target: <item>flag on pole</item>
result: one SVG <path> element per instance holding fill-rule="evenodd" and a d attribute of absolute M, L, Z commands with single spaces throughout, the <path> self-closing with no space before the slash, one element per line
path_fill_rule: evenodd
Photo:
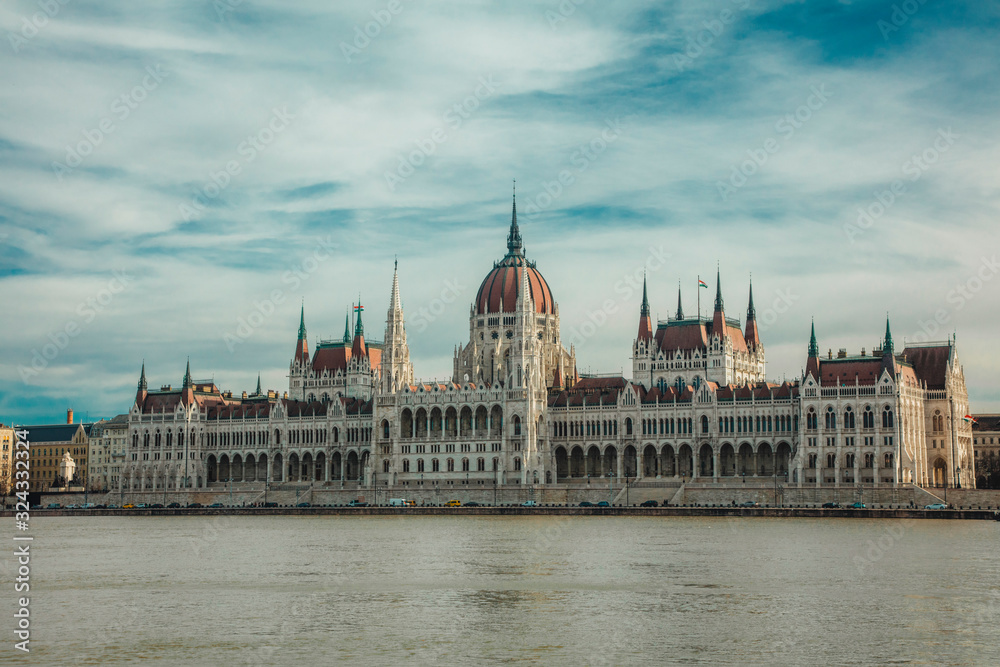
<path fill-rule="evenodd" d="M 964 421 L 968 423 L 976 424 L 979 422 L 970 415 L 965 415 L 963 418 Z"/>
<path fill-rule="evenodd" d="M 708 288 L 708 284 L 703 281 L 704 280 L 698 279 L 699 287 Z"/>

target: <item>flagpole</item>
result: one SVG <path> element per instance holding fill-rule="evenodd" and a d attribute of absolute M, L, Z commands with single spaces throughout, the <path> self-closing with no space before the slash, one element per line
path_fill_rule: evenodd
<path fill-rule="evenodd" d="M 697 278 L 698 281 L 696 285 L 697 303 L 697 311 L 698 313 L 697 318 L 700 323 L 700 292 L 701 286 L 700 275 L 698 275 Z"/>

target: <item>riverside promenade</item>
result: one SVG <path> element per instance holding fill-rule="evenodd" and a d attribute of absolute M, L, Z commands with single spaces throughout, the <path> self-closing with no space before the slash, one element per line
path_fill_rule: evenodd
<path fill-rule="evenodd" d="M 977 509 L 955 509 L 933 510 L 913 508 L 869 508 L 767 507 L 695 506 L 648 507 L 628 506 L 601 507 L 547 506 L 526 507 L 515 505 L 491 507 L 444 507 L 438 506 L 406 507 L 372 506 L 364 507 L 330 506 L 298 507 L 232 507 L 104 509 L 35 509 L 31 511 L 32 518 L 43 518 L 49 516 L 220 516 L 258 516 L 279 515 L 318 516 L 323 515 L 360 517 L 365 516 L 548 516 L 587 517 L 598 516 L 663 517 L 711 517 L 826 518 L 887 519 L 939 519 L 994 520 L 999 516 L 997 510 Z M 6 510 L 1 513 L 5 517 L 15 516 L 11 510 Z"/>

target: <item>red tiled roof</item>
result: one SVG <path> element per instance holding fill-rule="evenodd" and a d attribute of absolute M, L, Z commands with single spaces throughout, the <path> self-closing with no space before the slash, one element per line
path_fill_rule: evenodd
<path fill-rule="evenodd" d="M 903 351 L 906 361 L 913 366 L 919 379 L 926 384 L 928 389 L 935 390 L 945 390 L 945 381 L 952 347 L 948 344 L 939 346 L 907 348 Z"/>
<path fill-rule="evenodd" d="M 510 255 L 491 270 L 482 283 L 476 297 L 477 314 L 500 312 L 502 300 L 503 312 L 514 312 L 521 281 L 521 272 L 527 270 L 530 293 L 537 313 L 544 314 L 552 314 L 554 305 L 550 290 L 544 278 L 533 266 L 525 266 L 526 260 L 522 256 Z"/>
<path fill-rule="evenodd" d="M 882 375 L 883 363 L 881 358 L 875 357 L 861 359 L 855 358 L 840 359 L 820 359 L 819 366 L 819 384 L 830 386 L 853 385 L 857 379 L 858 384 L 865 385 L 875 384 Z"/>

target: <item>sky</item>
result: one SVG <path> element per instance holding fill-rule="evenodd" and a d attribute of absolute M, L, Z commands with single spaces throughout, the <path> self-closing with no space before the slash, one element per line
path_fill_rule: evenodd
<path fill-rule="evenodd" d="M 751 277 L 770 379 L 801 378 L 813 318 L 821 351 L 879 346 L 889 316 L 896 344 L 956 338 L 974 412 L 1000 411 L 996 333 L 1000 318 L 998 147 L 1000 91 L 1000 5 L 985 2 L 706 0 L 607 3 L 590 0 L 523 2 L 383 0 L 345 3 L 266 0 L 128 3 L 14 0 L 0 9 L 0 423 L 54 423 L 74 408 L 79 421 L 128 411 L 143 362 L 151 388 L 180 384 L 189 358 L 193 375 L 238 394 L 257 386 L 285 391 L 303 303 L 310 344 L 342 335 L 346 313 L 360 300 L 367 337 L 381 340 L 396 257 L 414 373 L 425 380 L 450 378 L 455 346 L 467 342 L 469 308 L 484 277 L 505 252 L 514 179 L 523 242 L 559 304 L 563 342 L 575 345 L 580 372 L 630 374 L 644 270 L 654 318 L 673 316 L 680 288 L 688 316 L 696 309 L 699 276 L 713 286 L 719 270 L 727 314 L 744 319 Z M 701 290 L 701 311 L 708 315 L 715 289 Z"/>

